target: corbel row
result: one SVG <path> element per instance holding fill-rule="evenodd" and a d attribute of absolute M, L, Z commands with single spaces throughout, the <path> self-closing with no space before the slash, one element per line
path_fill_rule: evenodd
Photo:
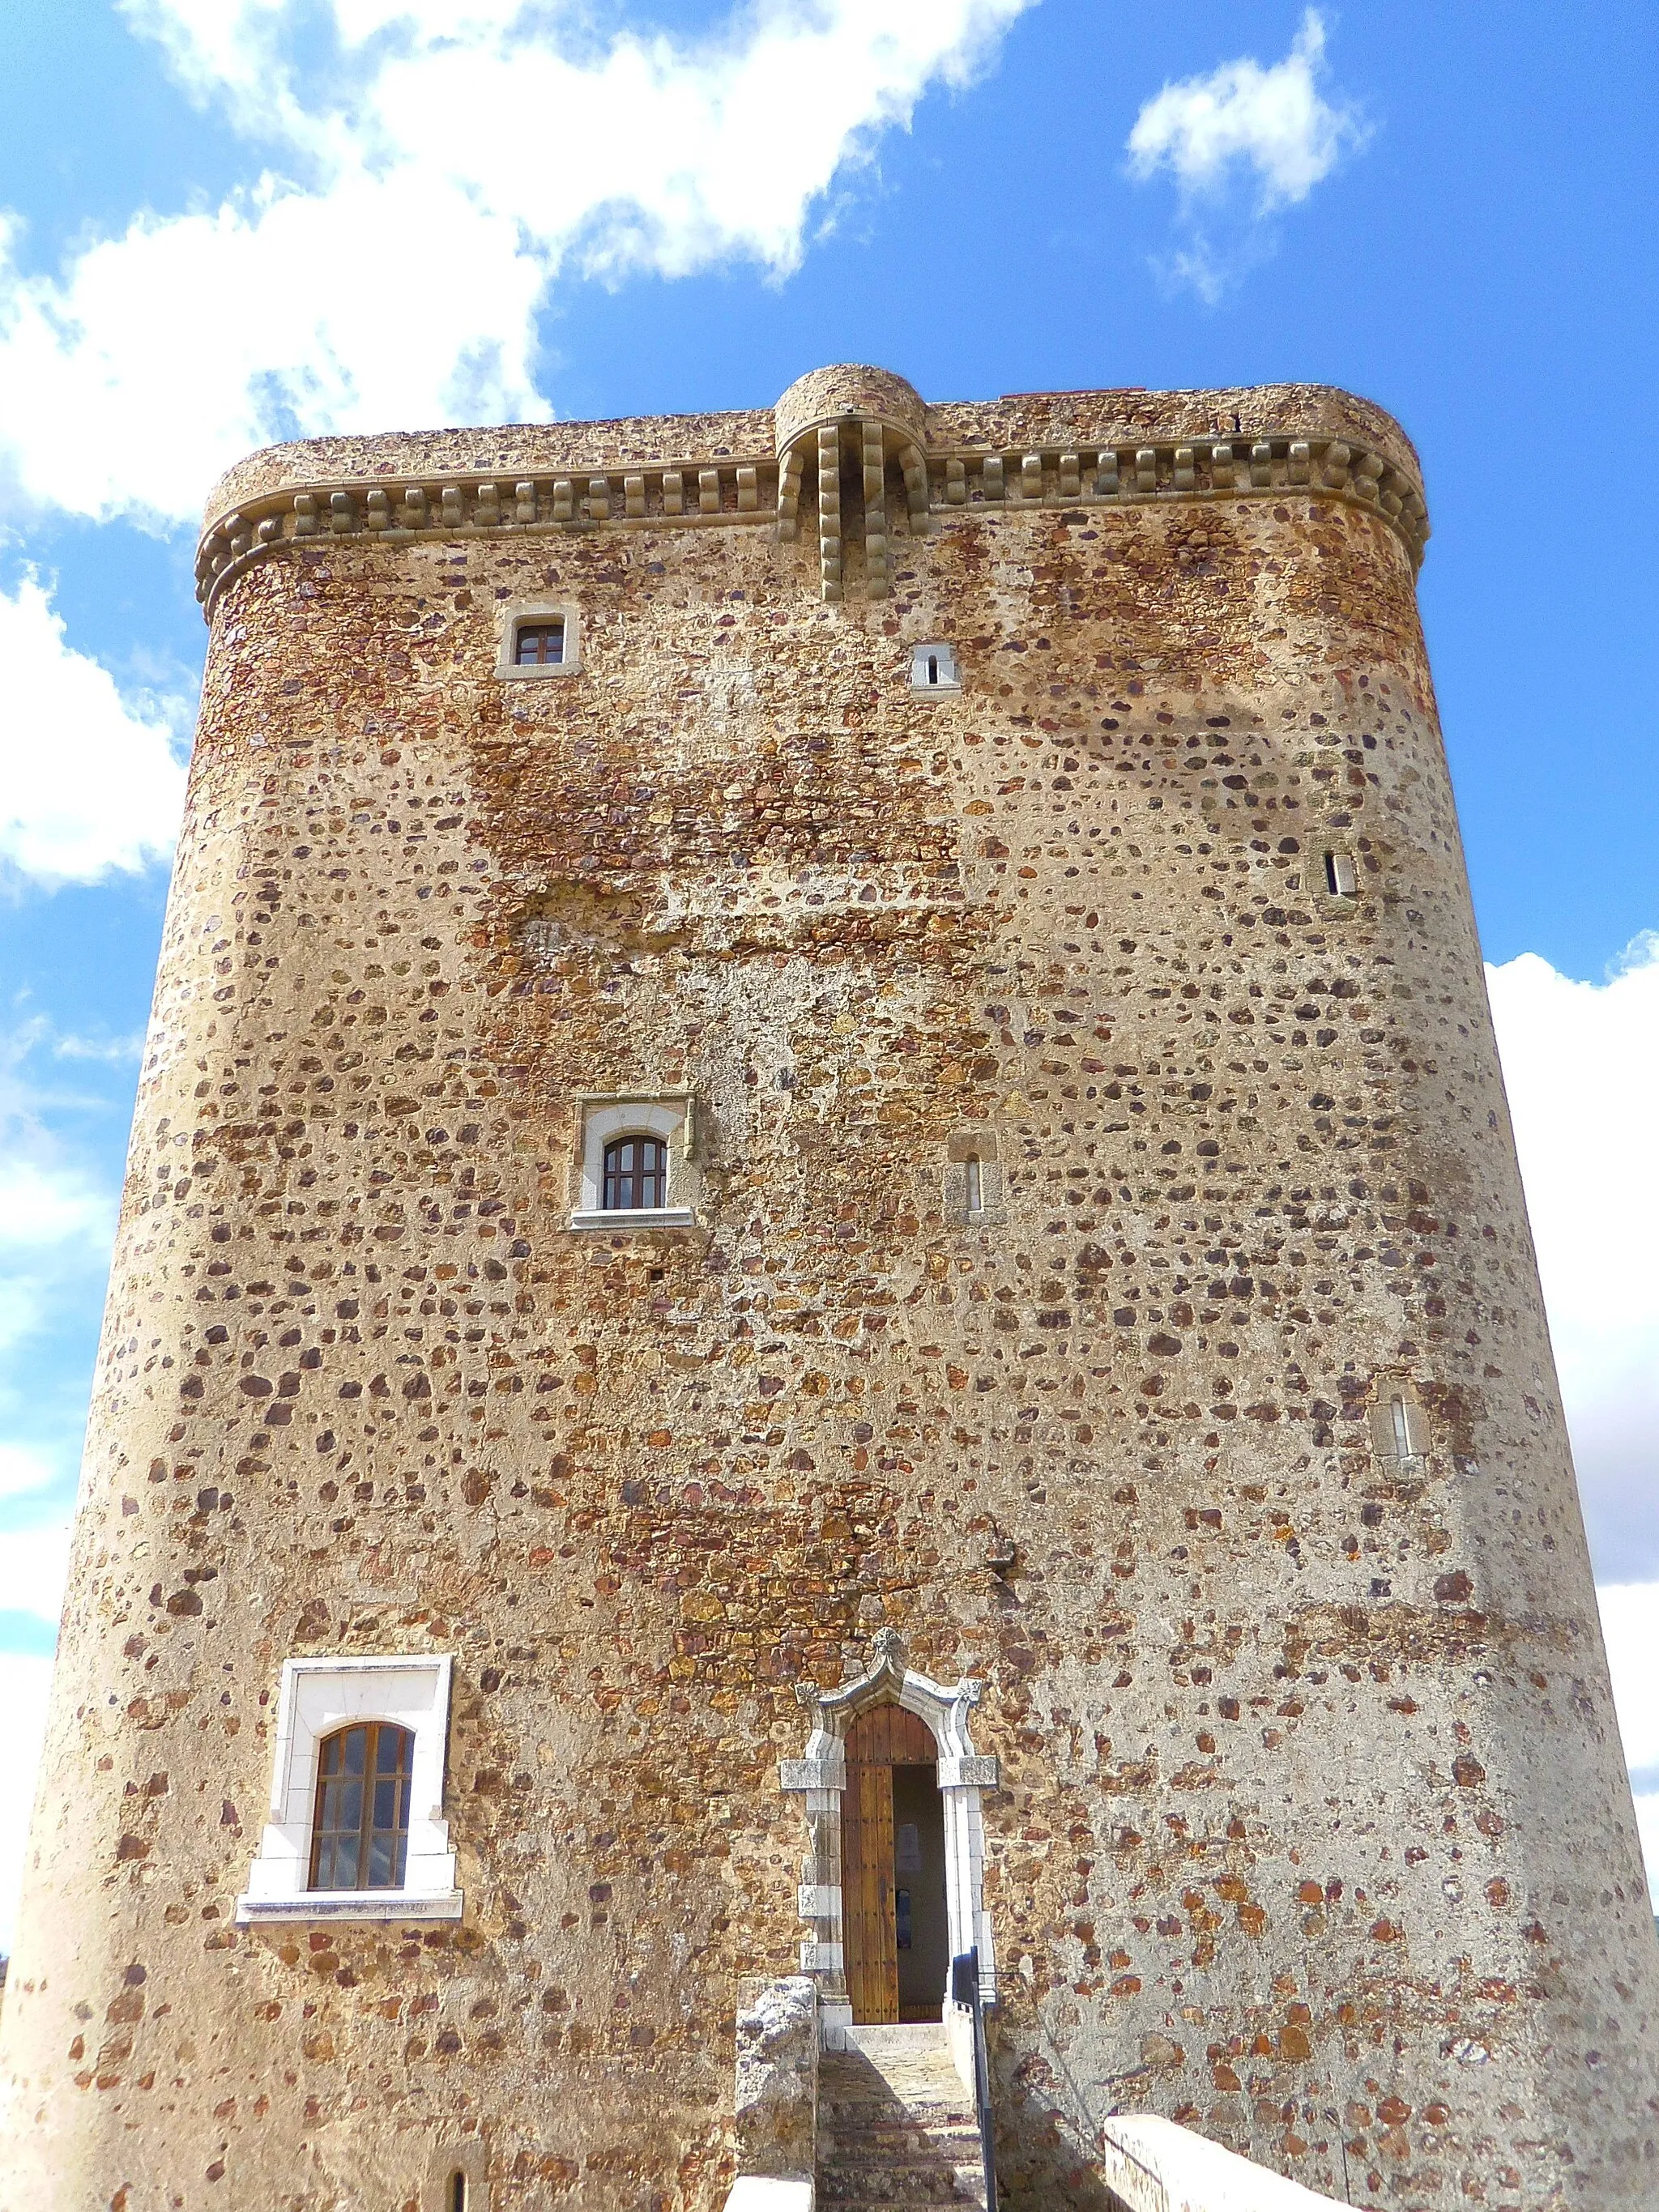
<path fill-rule="evenodd" d="M 1430 532 L 1426 507 L 1414 481 L 1371 450 L 1340 440 L 1307 440 L 1282 436 L 1247 440 L 1222 438 L 1070 451 L 1060 448 L 926 456 L 912 443 L 898 451 L 912 536 L 921 536 L 961 508 L 996 505 L 1005 511 L 1094 503 L 1130 504 L 1319 490 L 1380 514 L 1399 534 L 1418 567 Z M 864 591 L 868 599 L 884 598 L 892 588 L 888 507 L 891 434 L 875 420 L 843 419 L 818 428 L 817 443 L 820 592 L 825 602 L 840 602 L 847 590 L 841 465 L 846 439 L 861 439 L 864 492 Z M 798 536 L 806 448 L 804 440 L 784 459 L 780 475 L 777 535 L 787 543 Z"/>
<path fill-rule="evenodd" d="M 1378 513 L 1400 535 L 1417 565 L 1430 532 L 1426 507 L 1414 482 L 1373 451 L 1339 439 L 1220 438 L 1117 447 L 927 455 L 877 420 L 848 416 L 817 428 L 816 442 L 819 590 L 824 601 L 840 602 L 847 583 L 842 493 L 843 453 L 850 449 L 862 465 L 864 592 L 873 599 L 890 592 L 890 474 L 895 463 L 902 483 L 911 536 L 921 536 L 963 509 L 1000 506 L 1004 511 L 1094 503 L 1127 504 L 1317 490 Z M 256 558 L 288 542 L 368 538 L 388 544 L 524 531 L 581 532 L 601 526 L 675 526 L 774 522 L 780 541 L 798 537 L 811 431 L 779 461 L 761 458 L 512 480 L 465 477 L 308 488 L 265 497 L 226 516 L 206 533 L 198 551 L 196 593 L 208 613 L 223 585 Z"/>
<path fill-rule="evenodd" d="M 1426 507 L 1414 482 L 1374 452 L 1343 441 L 1279 437 L 1219 439 L 1068 451 L 1055 449 L 934 456 L 929 461 L 930 504 L 938 512 L 972 504 L 1060 505 L 1094 501 L 1134 503 L 1163 498 L 1232 496 L 1255 492 L 1318 489 L 1333 492 L 1380 512 L 1398 531 L 1419 561 L 1430 532 Z"/>
<path fill-rule="evenodd" d="M 577 532 L 614 522 L 676 526 L 714 520 L 770 522 L 774 516 L 775 463 L 760 459 L 624 471 L 503 480 L 465 477 L 302 489 L 259 501 L 227 515 L 204 535 L 196 562 L 197 597 L 209 613 L 218 590 L 249 561 L 285 542 L 368 536 L 392 544 L 422 537 L 452 538 L 526 530 Z"/>

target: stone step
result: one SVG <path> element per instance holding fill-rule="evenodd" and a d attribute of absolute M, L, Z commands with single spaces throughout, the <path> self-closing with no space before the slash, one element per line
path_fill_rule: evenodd
<path fill-rule="evenodd" d="M 840 2196 L 835 2199 L 836 2212 L 892 2212 L 906 2201 L 881 2195 L 872 2197 L 848 2197 Z M 964 2182 L 957 2194 L 942 2201 L 954 2207 L 978 2207 L 980 2212 L 985 2212 L 987 2201 L 982 2179 L 973 2184 Z M 828 2202 L 820 2197 L 816 2202 Z"/>
<path fill-rule="evenodd" d="M 917 2053 L 869 2054 L 848 2052 L 822 2055 L 820 2075 L 836 2081 L 959 2081 L 949 2055 L 928 2051 Z"/>
<path fill-rule="evenodd" d="M 941 2128 L 936 2133 L 927 2128 L 896 2128 L 888 2135 L 820 2135 L 822 2159 L 835 2159 L 842 2166 L 868 2166 L 872 2159 L 898 2159 L 899 2162 L 945 2159 L 960 2166 L 977 2156 L 981 2134 L 977 2128 Z"/>
<path fill-rule="evenodd" d="M 854 2028 L 846 2032 L 846 2048 L 822 2054 L 819 2081 L 819 2142 L 817 2198 L 823 2212 L 927 2212 L 932 2207 L 984 2207 L 985 2193 L 976 2118 L 951 2061 L 943 2027 L 929 2023 Z"/>
<path fill-rule="evenodd" d="M 914 2121 L 884 2121 L 868 2127 L 827 2126 L 820 2120 L 819 2142 L 841 2156 L 897 2155 L 949 2151 L 954 2154 L 972 2148 L 978 2142 L 978 2129 L 965 2118 L 960 2120 L 933 2126 L 920 2124 Z"/>
<path fill-rule="evenodd" d="M 986 2197 L 982 2174 L 976 2170 L 963 2173 L 948 2185 L 922 2193 L 890 2188 L 885 2183 L 866 2183 L 854 2190 L 834 2186 L 827 2177 L 819 2177 L 815 2200 L 820 2205 L 835 2204 L 837 2212 L 864 2212 L 864 2208 L 917 2207 L 935 2204 L 985 2206 Z"/>
<path fill-rule="evenodd" d="M 949 2154 L 961 2157 L 975 2149 L 979 2140 L 976 2126 L 966 2122 L 934 2129 L 908 2125 L 889 2125 L 858 2130 L 820 2129 L 820 2141 L 825 2154 L 855 2161 L 873 2157 L 896 2157 Z"/>
<path fill-rule="evenodd" d="M 955 2204 L 964 2201 L 964 2190 L 979 2179 L 970 2170 L 927 2172 L 918 2169 L 888 2169 L 853 2177 L 831 2171 L 819 2174 L 816 2202 L 826 2205 L 872 2200 L 895 2205 Z"/>
<path fill-rule="evenodd" d="M 946 2158 L 933 2160 L 866 2160 L 854 2162 L 820 2161 L 820 2182 L 826 2187 L 832 2183 L 841 2195 L 872 2193 L 889 2185 L 903 2194 L 925 2196 L 933 2192 L 935 2184 L 946 2184 L 945 2195 L 964 2178 L 980 2173 L 978 2159 Z"/>
<path fill-rule="evenodd" d="M 855 2081 L 829 2081 L 820 2075 L 819 2101 L 821 2108 L 857 2112 L 919 2108 L 933 2111 L 966 2111 L 972 2104 L 953 2072 L 921 2082 L 907 2081 L 899 2085 L 861 2079 Z"/>
<path fill-rule="evenodd" d="M 854 2081 L 831 2081 L 820 2075 L 819 2105 L 860 2112 L 867 2109 L 896 2111 L 921 2107 L 930 2112 L 939 2110 L 972 2110 L 973 2100 L 954 2072 L 921 2082 L 908 2081 L 896 2085 L 868 2076 Z"/>
<path fill-rule="evenodd" d="M 848 2137 L 891 2128 L 927 2130 L 976 2130 L 975 2116 L 965 2108 L 940 2106 L 930 2110 L 911 2106 L 901 2111 L 887 2106 L 872 2106 L 866 2109 L 841 2107 L 829 2108 L 819 2105 L 819 2130 Z"/>
<path fill-rule="evenodd" d="M 936 2094 L 925 2096 L 907 2095 L 902 2099 L 872 2094 L 862 2090 L 856 2095 L 820 2094 L 819 2110 L 835 2112 L 855 2120 L 921 2112 L 930 2118 L 968 2115 L 973 2107 L 956 2083 L 948 2089 L 941 2084 Z"/>
<path fill-rule="evenodd" d="M 845 2051 L 860 2051 L 872 2056 L 931 2051 L 948 2052 L 948 2038 L 942 2021 L 852 2026 L 842 2031 Z M 843 2053 L 827 2053 L 825 2057 L 839 2057 Z"/>
<path fill-rule="evenodd" d="M 906 2206 L 942 2203 L 950 2205 L 976 2205 L 984 2212 L 984 2178 L 975 2181 L 964 2181 L 951 2197 L 942 2197 L 939 2199 L 917 2199 L 914 2197 L 836 2197 L 833 2203 L 837 2212 L 905 2212 Z M 813 2203 L 829 2203 L 831 2200 L 819 2193 Z"/>
<path fill-rule="evenodd" d="M 894 2206 L 929 2202 L 944 2202 L 953 2205 L 979 2207 L 982 2212 L 987 2202 L 982 2175 L 976 2170 L 971 2174 L 962 2176 L 951 2195 L 943 2199 L 921 2200 L 897 2197 L 883 2191 L 853 2196 L 838 2193 L 831 2200 L 820 2187 L 817 2201 L 821 2203 L 835 2202 L 837 2212 L 890 2212 Z"/>

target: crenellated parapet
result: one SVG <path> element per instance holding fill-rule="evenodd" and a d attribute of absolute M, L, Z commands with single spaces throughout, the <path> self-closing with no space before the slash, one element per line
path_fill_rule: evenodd
<path fill-rule="evenodd" d="M 661 432 L 667 458 L 637 459 L 643 439 L 597 441 L 591 465 L 540 425 L 486 434 L 495 450 L 467 466 L 467 437 L 321 441 L 253 457 L 225 479 L 236 503 L 211 502 L 197 560 L 198 595 L 210 617 L 222 589 L 250 564 L 309 539 L 374 540 L 385 544 L 507 533 L 769 527 L 780 545 L 817 536 L 817 589 L 824 601 L 887 596 L 897 537 L 917 538 L 984 513 L 1307 495 L 1334 500 L 1376 514 L 1419 566 L 1430 529 L 1415 455 L 1391 421 L 1364 403 L 1322 387 L 1291 386 L 1203 394 L 1017 394 L 1000 402 L 931 407 L 899 376 L 860 366 L 814 370 L 790 387 L 770 416 L 665 419 L 637 428 Z M 317 459 L 346 465 L 308 475 L 302 466 L 313 450 Z M 675 428 L 702 431 L 698 446 L 669 443 Z M 775 435 L 769 448 L 755 434 L 769 419 Z M 727 446 L 723 430 L 747 438 Z"/>

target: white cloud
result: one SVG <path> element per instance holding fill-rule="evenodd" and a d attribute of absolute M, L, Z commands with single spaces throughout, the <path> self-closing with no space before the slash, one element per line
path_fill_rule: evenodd
<path fill-rule="evenodd" d="M 1659 1794 L 1659 1584 L 1644 1583 L 1601 1583 L 1597 1594 L 1626 1756 L 1633 1775 L 1652 1778 L 1652 1790 Z"/>
<path fill-rule="evenodd" d="M 0 1654 L 0 1768 L 9 1778 L 8 1787 L 0 1792 L 0 1953 L 10 1952 L 30 1816 L 45 1731 L 52 1663 L 48 1658 Z"/>
<path fill-rule="evenodd" d="M 578 0 L 542 5 L 280 0 L 131 0 L 131 19 L 160 38 L 198 95 L 222 100 L 237 126 L 272 143 L 276 161 L 216 210 L 136 217 L 125 233 L 82 250 L 57 277 L 19 273 L 15 234 L 0 239 L 0 436 L 27 495 L 86 514 L 191 515 L 216 471 L 260 441 L 309 432 L 547 416 L 535 384 L 536 307 L 561 270 L 613 277 L 640 269 L 674 276 L 739 257 L 784 275 L 800 259 L 810 216 L 838 176 L 937 83 L 963 83 L 1029 0 L 766 0 L 698 46 L 623 33 L 599 40 Z"/>
<path fill-rule="evenodd" d="M 47 1024 L 35 1020 L 0 1041 L 0 1416 L 7 1431 L 0 1442 L 0 1770 L 9 1779 L 0 1794 L 0 1951 L 9 1949 L 43 1728 L 51 1662 L 33 1653 L 49 1638 L 61 1607 L 71 1538 L 68 1472 L 76 1455 L 82 1393 L 67 1409 L 60 1405 L 51 1339 L 67 1307 L 94 1316 L 106 1271 L 115 1212 L 113 1197 L 66 1152 L 41 1118 L 46 1101 L 29 1085 L 26 1065 L 33 1050 L 52 1041 Z"/>
<path fill-rule="evenodd" d="M 1650 1888 L 1659 1905 L 1659 1583 L 1601 1584 L 1597 1592 L 1623 1746 L 1636 1790 L 1636 1808 Z"/>
<path fill-rule="evenodd" d="M 1345 149 L 1362 143 L 1365 131 L 1351 109 L 1328 102 L 1319 88 L 1325 45 L 1325 27 L 1318 11 L 1310 9 L 1285 58 L 1268 68 L 1247 57 L 1223 64 L 1209 74 L 1168 84 L 1140 109 L 1127 143 L 1132 174 L 1145 180 L 1167 170 L 1188 198 L 1216 193 L 1242 171 L 1253 172 L 1259 185 L 1259 211 L 1264 215 L 1301 201 L 1334 168 Z"/>
<path fill-rule="evenodd" d="M 1487 979 L 1590 1540 L 1603 1565 L 1628 1577 L 1659 1577 L 1659 1284 L 1648 1262 L 1659 1238 L 1659 1163 L 1652 1150 L 1652 1100 L 1659 1092 L 1659 934 L 1636 942 L 1617 970 L 1601 985 L 1572 981 L 1533 953 L 1487 969 Z M 1632 1579 L 1600 1585 L 1598 1594 L 1624 1749 L 1636 1788 L 1636 1809 L 1651 1888 L 1659 1904 L 1659 1581 Z"/>
<path fill-rule="evenodd" d="M 158 708 L 131 707 L 102 665 L 70 647 L 46 590 L 34 576 L 24 576 L 13 596 L 0 589 L 0 663 L 6 670 L 6 701 L 0 720 L 0 862 L 47 885 L 97 880 L 114 869 L 139 870 L 170 851 L 182 801 L 184 770 L 173 756 L 168 717 Z"/>
<path fill-rule="evenodd" d="M 1650 1897 L 1659 1915 L 1659 1794 L 1638 1794 L 1634 1800 L 1638 1832 L 1649 1880 Z"/>
<path fill-rule="evenodd" d="M 91 1239 L 101 1247 L 106 1242 L 112 1226 L 110 1197 L 72 1168 L 49 1166 L 35 1159 L 0 1157 L 0 1254 L 22 1248 L 33 1249 Z"/>
<path fill-rule="evenodd" d="M 1571 981 L 1532 953 L 1488 970 L 1489 987 L 1558 1364 L 1593 1547 L 1604 1565 L 1629 1576 L 1659 1576 L 1659 1282 L 1651 1257 L 1659 1246 L 1659 1157 L 1653 1146 L 1654 1099 L 1659 1096 L 1659 935 L 1650 934 L 1632 945 L 1620 969 L 1601 985 Z"/>
<path fill-rule="evenodd" d="M 0 1612 L 21 1612 L 55 1625 L 60 1613 L 66 1576 L 71 1530 L 68 1518 L 42 1525 L 6 1531 L 0 1538 Z"/>
<path fill-rule="evenodd" d="M 45 1489 L 57 1479 L 57 1468 L 36 1449 L 0 1440 L 0 1500 Z M 0 1535 L 0 1548 L 9 1540 Z"/>
<path fill-rule="evenodd" d="M 136 1063 L 141 1059 L 145 1040 L 142 1032 L 112 1037 L 86 1037 L 72 1032 L 60 1032 L 54 1036 L 51 1048 L 55 1059 L 114 1066 Z"/>
<path fill-rule="evenodd" d="M 47 1024 L 37 1019 L 0 1038 L 0 1355 L 9 1354 L 28 1339 L 51 1335 L 68 1311 L 83 1312 L 100 1297 L 116 1220 L 116 1194 L 69 1152 L 47 1123 L 50 1109 L 62 1103 L 35 1089 L 26 1071 L 31 1053 L 51 1038 Z M 24 1374 L 10 1358 L 0 1358 L 0 1419 L 14 1435 L 26 1421 L 47 1416 L 39 1370 Z M 6 1454 L 28 1447 L 0 1446 L 0 1492 L 33 1485 L 9 1480 L 18 1464 Z"/>

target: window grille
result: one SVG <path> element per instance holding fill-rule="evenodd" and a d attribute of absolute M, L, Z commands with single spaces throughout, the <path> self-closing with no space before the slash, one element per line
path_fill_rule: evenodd
<path fill-rule="evenodd" d="M 667 1203 L 667 1145 L 662 1140 L 650 1137 L 632 1136 L 616 1139 L 606 1146 L 604 1158 L 603 1207 L 606 1212 L 665 1207 Z"/>
<path fill-rule="evenodd" d="M 414 1740 L 411 1731 L 391 1723 L 370 1723 L 337 1731 L 320 1744 L 309 1887 L 316 1890 L 356 1890 L 403 1887 L 408 1843 Z"/>

